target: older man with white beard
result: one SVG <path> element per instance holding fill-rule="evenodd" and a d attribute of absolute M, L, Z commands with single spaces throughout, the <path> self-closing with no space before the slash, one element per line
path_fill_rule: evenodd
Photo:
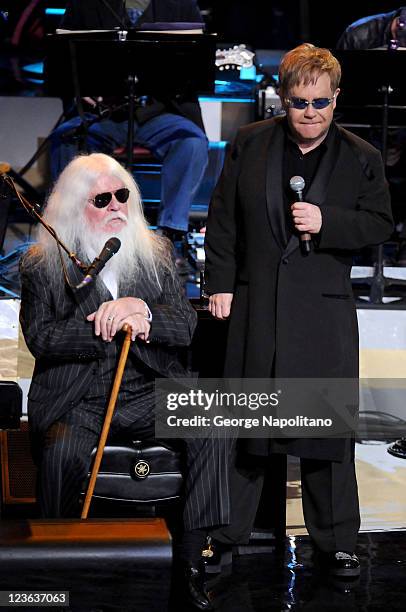
<path fill-rule="evenodd" d="M 112 433 L 126 433 L 130 436 L 154 437 L 154 380 L 156 376 L 171 377 L 186 375 L 177 355 L 179 347 L 189 346 L 196 323 L 196 314 L 185 297 L 174 269 L 167 240 L 156 235 L 148 229 L 143 215 L 139 191 L 131 175 L 114 160 L 103 154 L 76 157 L 63 171 L 47 202 L 44 218 L 56 231 L 60 239 L 83 260 L 91 261 L 111 236 L 119 236 L 121 247 L 96 280 L 79 291 L 73 290 L 83 278 L 83 274 L 64 253 L 60 253 L 54 239 L 40 226 L 37 245 L 28 252 L 21 264 L 22 292 L 20 321 L 27 344 L 36 360 L 29 396 L 28 409 L 34 456 L 39 466 L 38 499 L 44 517 L 77 516 L 80 492 L 89 469 L 91 452 L 98 440 L 122 342 L 120 331 L 125 323 L 131 325 L 133 340 L 111 427 Z M 227 440 L 185 440 L 186 471 L 185 480 L 184 535 L 179 550 L 186 597 L 193 606 L 205 610 L 212 608 L 203 586 L 200 553 L 208 528 L 229 523 L 228 479 L 225 467 L 229 450 Z"/>

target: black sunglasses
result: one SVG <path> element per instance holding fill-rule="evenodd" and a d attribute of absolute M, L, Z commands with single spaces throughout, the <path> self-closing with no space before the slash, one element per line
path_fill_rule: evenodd
<path fill-rule="evenodd" d="M 98 194 L 93 198 L 88 199 L 95 207 L 100 209 L 107 207 L 110 203 L 114 194 L 118 202 L 122 204 L 126 203 L 129 197 L 130 193 L 129 189 L 125 188 L 121 188 L 113 192 L 106 192 Z"/>
<path fill-rule="evenodd" d="M 311 104 L 313 108 L 318 110 L 323 109 L 330 105 L 336 97 L 335 95 L 330 98 L 324 97 L 315 99 L 311 101 L 301 98 L 292 96 L 284 99 L 286 103 L 289 107 L 297 109 L 303 110 Z"/>

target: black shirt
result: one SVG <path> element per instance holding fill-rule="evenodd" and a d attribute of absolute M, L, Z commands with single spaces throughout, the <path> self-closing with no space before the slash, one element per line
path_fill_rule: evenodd
<path fill-rule="evenodd" d="M 283 170 L 283 186 L 284 200 L 286 215 L 286 229 L 287 239 L 289 240 L 294 228 L 290 206 L 298 199 L 296 194 L 290 187 L 290 179 L 294 176 L 301 176 L 305 182 L 305 186 L 303 190 L 303 200 L 306 201 L 306 195 L 316 174 L 321 159 L 328 147 L 328 134 L 322 143 L 314 149 L 306 153 L 302 153 L 298 145 L 294 142 L 286 129 L 285 136 Z"/>

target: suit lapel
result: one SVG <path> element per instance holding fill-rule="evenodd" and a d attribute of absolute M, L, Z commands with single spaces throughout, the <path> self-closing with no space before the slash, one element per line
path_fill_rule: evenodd
<path fill-rule="evenodd" d="M 114 299 L 107 287 L 100 278 L 96 278 L 93 282 L 77 292 L 73 292 L 73 298 L 80 308 L 82 312 L 86 315 L 97 310 L 101 303 L 107 301 Z M 142 296 L 146 297 L 150 293 L 148 284 L 142 277 L 134 281 L 118 286 L 118 297 L 130 296 L 143 298 Z M 70 284 L 74 287 L 80 283 L 83 279 L 83 273 L 77 267 L 72 264 L 68 264 L 68 272 Z"/>
<path fill-rule="evenodd" d="M 325 200 L 332 175 L 339 155 L 341 139 L 337 127 L 333 124 L 331 133 L 328 136 L 328 143 L 327 151 L 322 155 L 318 169 L 309 189 L 306 195 L 306 201 L 316 205 L 322 208 Z M 300 239 L 293 233 L 284 252 L 284 257 L 288 256 L 296 249 L 300 246 Z"/>
<path fill-rule="evenodd" d="M 283 162 L 284 140 L 285 139 L 284 130 L 280 122 L 275 122 L 269 137 L 266 174 L 266 198 L 268 215 L 272 231 L 276 241 L 281 250 L 284 251 L 287 241 L 282 181 L 283 171 Z"/>
<path fill-rule="evenodd" d="M 332 129 L 333 131 L 329 139 L 327 151 L 325 153 L 322 157 L 314 179 L 306 195 L 306 200 L 311 203 L 322 206 L 325 200 L 331 177 L 338 158 L 341 139 L 337 128 L 333 125 Z"/>
<path fill-rule="evenodd" d="M 286 257 L 288 256 L 295 250 L 300 247 L 300 242 L 299 238 L 296 234 L 292 233 L 290 238 L 283 253 L 283 256 Z"/>
<path fill-rule="evenodd" d="M 95 278 L 95 280 L 85 287 L 76 292 L 72 290 L 73 299 L 79 307 L 84 317 L 97 310 L 101 302 L 107 300 L 101 300 L 99 291 L 98 290 L 98 282 L 103 282 Z M 71 286 L 76 287 L 83 279 L 83 274 L 74 264 L 68 264 L 68 275 Z M 108 299 L 113 299 L 113 298 L 106 288 L 106 293 L 108 293 Z"/>

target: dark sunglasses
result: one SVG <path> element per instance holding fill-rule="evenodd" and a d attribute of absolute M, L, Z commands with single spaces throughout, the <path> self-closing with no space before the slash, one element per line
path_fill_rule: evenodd
<path fill-rule="evenodd" d="M 122 204 L 126 203 L 129 197 L 130 193 L 129 189 L 125 188 L 121 188 L 113 192 L 106 192 L 98 194 L 93 198 L 88 199 L 95 207 L 100 209 L 107 207 L 110 203 L 114 194 L 117 201 Z"/>
<path fill-rule="evenodd" d="M 303 110 L 311 104 L 313 108 L 318 110 L 323 109 L 330 105 L 334 100 L 336 96 L 329 98 L 325 97 L 321 98 L 317 98 L 311 101 L 302 98 L 291 96 L 292 97 L 285 98 L 285 102 L 289 107 L 301 110 Z"/>

